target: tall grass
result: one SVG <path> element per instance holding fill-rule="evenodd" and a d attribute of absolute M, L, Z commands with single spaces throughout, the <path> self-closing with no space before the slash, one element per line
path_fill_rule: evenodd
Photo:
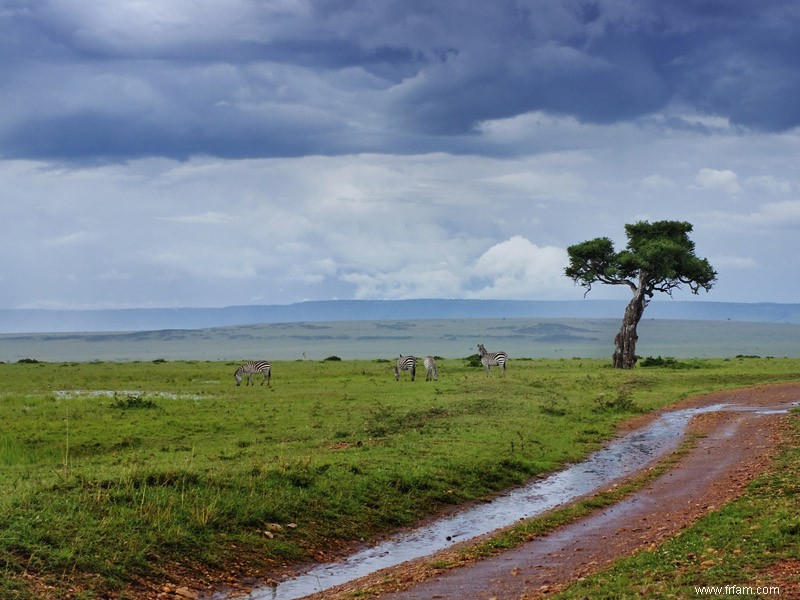
<path fill-rule="evenodd" d="M 612 370 L 605 360 L 512 360 L 507 378 L 489 377 L 463 360 L 439 360 L 439 382 L 394 380 L 389 361 L 274 362 L 272 387 L 234 387 L 235 363 L 203 362 L 0 364 L 0 554 L 3 571 L 0 596 L 39 598 L 26 573 L 52 585 L 57 598 L 71 585 L 82 598 L 117 597 L 136 577 L 166 575 L 167 564 L 192 562 L 212 568 L 256 569 L 313 558 L 319 551 L 338 548 L 412 523 L 455 504 L 486 497 L 579 458 L 607 440 L 620 420 L 692 395 L 718 389 L 800 378 L 799 359 L 743 359 L 694 361 L 695 368 Z"/>

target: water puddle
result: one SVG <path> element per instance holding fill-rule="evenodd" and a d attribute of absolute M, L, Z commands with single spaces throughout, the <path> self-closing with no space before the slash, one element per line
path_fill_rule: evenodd
<path fill-rule="evenodd" d="M 98 398 L 113 398 L 119 396 L 147 396 L 175 400 L 181 400 L 185 399 L 194 400 L 201 400 L 202 396 L 195 394 L 178 394 L 170 392 L 127 390 L 55 390 L 54 395 L 59 399 L 70 399 L 83 397 Z"/>
<path fill-rule="evenodd" d="M 339 585 L 401 563 L 433 554 L 455 544 L 511 525 L 517 521 L 533 517 L 555 507 L 596 491 L 619 478 L 633 474 L 676 448 L 690 419 L 697 414 L 725 410 L 744 410 L 767 414 L 786 413 L 789 407 L 775 407 L 756 409 L 717 404 L 708 407 L 680 410 L 663 414 L 647 427 L 624 436 L 591 455 L 584 461 L 543 479 L 533 481 L 490 502 L 461 512 L 415 530 L 397 535 L 381 543 L 353 554 L 339 562 L 318 565 L 303 575 L 283 582 L 276 586 L 256 589 L 247 597 L 252 600 L 292 600 Z"/>

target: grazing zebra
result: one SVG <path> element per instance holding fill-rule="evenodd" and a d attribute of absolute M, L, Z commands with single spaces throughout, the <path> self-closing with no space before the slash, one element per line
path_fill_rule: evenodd
<path fill-rule="evenodd" d="M 399 381 L 400 371 L 409 371 L 411 375 L 411 380 L 412 382 L 415 378 L 417 357 L 411 355 L 407 356 L 400 355 L 400 357 L 397 361 L 394 370 L 395 379 Z"/>
<path fill-rule="evenodd" d="M 266 380 L 267 385 L 270 386 L 271 368 L 270 362 L 264 361 L 252 361 L 238 367 L 234 374 L 236 386 L 240 386 L 243 374 L 247 374 L 247 381 L 246 385 L 252 385 L 252 375 L 258 373 L 263 373 L 264 378 L 261 383 L 262 386 Z"/>
<path fill-rule="evenodd" d="M 430 356 L 426 356 L 424 360 L 424 364 L 426 372 L 426 381 L 432 380 L 437 381 L 438 379 L 438 375 L 434 357 Z"/>
<path fill-rule="evenodd" d="M 491 365 L 501 366 L 502 372 L 502 376 L 505 377 L 506 369 L 507 356 L 506 352 L 501 351 L 497 352 L 489 353 L 482 344 L 478 344 L 478 348 L 481 362 L 483 365 L 488 376 Z"/>

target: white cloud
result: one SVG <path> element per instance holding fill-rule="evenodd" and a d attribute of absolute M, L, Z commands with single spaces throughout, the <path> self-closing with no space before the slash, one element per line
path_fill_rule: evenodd
<path fill-rule="evenodd" d="M 717 224 L 745 228 L 757 228 L 762 231 L 766 228 L 775 230 L 790 229 L 797 229 L 800 225 L 800 200 L 791 200 L 775 203 L 766 203 L 759 206 L 757 210 L 746 214 L 733 214 L 726 212 L 718 212 L 714 214 L 714 220 Z"/>
<path fill-rule="evenodd" d="M 355 286 L 354 297 L 358 299 L 393 299 L 459 297 L 460 287 L 462 282 L 458 275 L 449 270 L 441 270 L 409 267 L 395 271 L 384 273 L 375 273 L 353 272 L 341 275 L 340 279 Z"/>
<path fill-rule="evenodd" d="M 644 178 L 641 183 L 642 187 L 649 190 L 666 190 L 673 189 L 675 185 L 674 181 L 668 177 L 662 175 L 654 174 Z"/>
<path fill-rule="evenodd" d="M 506 193 L 515 193 L 527 199 L 531 199 L 547 201 L 560 200 L 578 201 L 585 198 L 587 185 L 580 173 L 576 172 L 568 172 L 542 171 L 531 165 L 526 165 L 529 167 L 523 171 L 511 172 L 485 178 L 484 182 L 502 189 Z"/>
<path fill-rule="evenodd" d="M 766 175 L 762 175 L 760 176 L 754 176 L 746 178 L 744 182 L 748 188 L 754 188 L 766 191 L 766 192 L 782 194 L 790 193 L 794 187 L 790 181 L 772 176 Z"/>
<path fill-rule="evenodd" d="M 751 215 L 751 219 L 763 225 L 770 225 L 780 227 L 787 227 L 796 228 L 800 223 L 800 200 L 790 200 L 776 203 L 767 203 L 763 205 L 759 211 Z"/>
<path fill-rule="evenodd" d="M 550 246 L 540 247 L 521 236 L 514 236 L 505 241 L 492 246 L 478 258 L 472 270 L 472 275 L 481 281 L 480 287 L 469 291 L 467 296 L 474 298 L 539 298 L 563 295 L 573 287 L 562 273 L 568 262 L 567 254 L 564 249 Z"/>
<path fill-rule="evenodd" d="M 730 170 L 718 170 L 707 168 L 701 168 L 695 177 L 695 183 L 700 189 L 713 190 L 721 190 L 730 194 L 740 194 L 743 190 L 739 183 L 737 174 Z"/>

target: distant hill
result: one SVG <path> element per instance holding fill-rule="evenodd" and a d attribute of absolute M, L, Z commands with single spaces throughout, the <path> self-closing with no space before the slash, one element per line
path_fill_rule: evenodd
<path fill-rule="evenodd" d="M 154 331 L 168 329 L 196 329 L 251 324 L 335 321 L 504 318 L 622 318 L 625 300 L 527 301 L 436 299 L 414 300 L 349 300 L 313 301 L 284 305 L 259 305 L 216 308 L 178 308 L 85 310 L 0 309 L 0 333 Z M 647 308 L 644 319 L 718 320 L 775 323 L 800 323 L 800 304 L 756 303 L 734 303 L 691 301 L 655 300 Z"/>

